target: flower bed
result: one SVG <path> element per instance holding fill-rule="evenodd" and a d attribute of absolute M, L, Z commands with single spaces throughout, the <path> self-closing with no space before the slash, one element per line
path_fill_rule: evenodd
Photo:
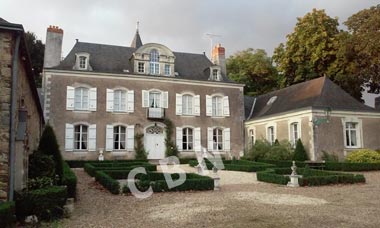
<path fill-rule="evenodd" d="M 296 170 L 299 175 L 303 175 L 303 177 L 299 179 L 300 186 L 314 186 L 334 184 L 343 184 L 364 183 L 365 179 L 363 175 L 359 174 L 340 173 L 336 172 L 316 170 L 304 168 L 300 168 Z M 285 176 L 291 174 L 291 168 L 273 168 L 275 169 L 270 169 L 263 171 L 257 172 L 257 180 L 265 182 L 285 185 L 290 181 L 289 176 Z"/>
<path fill-rule="evenodd" d="M 248 161 L 246 160 L 223 160 L 224 168 L 225 166 L 224 170 L 236 171 L 253 172 L 265 170 L 268 168 L 272 168 L 276 167 L 274 165 L 265 163 Z M 209 170 L 213 168 L 214 166 L 209 160 L 205 159 L 206 165 Z M 190 166 L 194 167 L 198 165 L 198 161 L 196 160 L 192 160 L 188 162 Z"/>

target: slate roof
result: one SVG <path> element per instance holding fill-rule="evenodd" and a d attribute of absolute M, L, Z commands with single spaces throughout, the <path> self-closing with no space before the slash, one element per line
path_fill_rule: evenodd
<path fill-rule="evenodd" d="M 256 103 L 254 109 L 253 114 L 249 119 L 255 119 L 263 117 L 276 115 L 282 113 L 294 111 L 306 108 L 320 108 L 324 109 L 329 106 L 334 111 L 338 110 L 341 111 L 374 112 L 378 112 L 378 111 L 358 101 L 347 93 L 327 77 L 321 77 L 312 80 L 290 86 L 286 88 L 274 91 L 257 97 Z M 268 101 L 275 96 L 277 96 L 276 100 L 271 104 L 267 105 Z"/>
<path fill-rule="evenodd" d="M 251 114 L 252 110 L 252 106 L 254 105 L 256 97 L 246 96 L 244 96 L 244 107 L 245 115 L 245 119 L 248 119 Z"/>
<path fill-rule="evenodd" d="M 139 31 L 137 30 L 135 35 L 132 41 L 131 46 L 133 48 L 138 48 L 142 46 L 143 45 L 141 39 L 140 34 L 139 36 Z"/>
<path fill-rule="evenodd" d="M 119 46 L 81 42 L 77 42 L 64 60 L 57 66 L 50 69 L 66 70 L 73 71 L 73 67 L 75 63 L 75 53 L 82 52 L 90 53 L 90 58 L 89 63 L 92 68 L 93 72 L 123 74 L 133 74 L 133 64 L 130 60 L 133 54 L 138 48 Z M 203 54 L 199 54 L 176 52 L 172 52 L 175 56 L 175 72 L 179 73 L 174 77 L 181 79 L 205 81 L 209 81 L 209 70 L 207 73 L 207 69 L 214 64 Z M 223 75 L 222 78 L 222 82 L 235 83 Z"/>

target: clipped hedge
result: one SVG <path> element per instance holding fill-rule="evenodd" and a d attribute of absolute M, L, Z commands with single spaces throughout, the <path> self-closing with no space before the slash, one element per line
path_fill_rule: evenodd
<path fill-rule="evenodd" d="M 290 168 L 292 165 L 293 160 L 259 160 L 259 162 L 265 163 L 272 164 L 279 168 Z M 306 164 L 304 162 L 300 161 L 296 161 L 296 166 L 302 168 L 303 166 L 304 168 Z"/>
<path fill-rule="evenodd" d="M 107 160 L 103 161 L 93 160 L 66 160 L 66 161 L 71 168 L 83 168 L 86 163 L 96 164 L 115 163 L 121 163 L 138 162 L 149 162 L 146 160 Z"/>
<path fill-rule="evenodd" d="M 207 176 L 202 176 L 197 174 L 191 173 L 186 173 L 186 179 L 184 183 L 171 189 L 169 188 L 165 179 L 164 173 L 154 172 L 141 175 L 140 179 L 140 183 L 139 185 L 143 188 L 147 189 L 150 185 L 155 193 L 156 192 L 178 191 L 201 190 L 214 190 L 214 180 Z M 179 174 L 174 172 L 171 176 L 174 181 L 179 179 Z M 127 188 L 126 186 L 122 189 Z"/>
<path fill-rule="evenodd" d="M 326 170 L 339 171 L 367 171 L 380 170 L 380 163 L 360 163 L 342 162 L 326 162 L 325 167 Z"/>
<path fill-rule="evenodd" d="M 84 167 L 85 172 L 89 174 L 90 176 L 94 177 L 97 171 L 102 171 L 121 170 L 131 170 L 137 167 L 142 167 L 146 169 L 146 171 L 156 171 L 157 169 L 157 167 L 158 166 L 147 163 L 143 163 L 137 164 L 133 163 L 132 165 L 125 164 L 122 166 L 106 166 L 98 167 L 93 165 L 95 164 L 87 163 L 86 163 Z"/>
<path fill-rule="evenodd" d="M 67 186 L 68 199 L 69 198 L 76 198 L 76 197 L 77 178 L 74 172 L 70 169 L 69 165 L 65 162 L 63 162 L 63 171 L 62 184 Z"/>
<path fill-rule="evenodd" d="M 251 172 L 255 172 L 265 170 L 269 168 L 274 168 L 275 166 L 271 164 L 263 163 L 259 162 L 255 162 L 244 160 L 223 160 L 224 168 L 223 170 L 238 171 Z M 205 159 L 206 165 L 209 170 L 213 168 L 214 166 L 209 160 Z M 189 160 L 189 165 L 193 167 L 198 165 L 198 161 L 196 160 L 191 160 L 190 162 Z"/>
<path fill-rule="evenodd" d="M 6 202 L 0 203 L 0 227 L 13 227 L 13 225 L 15 221 L 15 202 L 11 201 L 12 202 Z"/>
<path fill-rule="evenodd" d="M 63 207 L 66 201 L 67 197 L 67 188 L 64 186 L 51 186 L 46 188 L 23 192 L 16 197 L 16 215 L 19 220 L 24 220 L 25 217 L 31 215 L 35 215 L 41 220 L 49 220 L 62 217 L 63 213 Z"/>
<path fill-rule="evenodd" d="M 108 175 L 105 172 L 101 171 L 97 171 L 95 174 L 95 180 L 99 182 L 102 186 L 109 190 L 112 194 L 119 194 L 120 190 L 120 186 L 119 182 Z"/>
<path fill-rule="evenodd" d="M 296 170 L 299 175 L 303 175 L 303 177 L 299 179 L 300 186 L 316 186 L 334 184 L 344 184 L 351 183 L 349 184 L 358 183 L 364 183 L 365 179 L 363 175 L 359 174 L 340 173 L 328 171 L 315 170 L 313 169 L 300 168 Z M 276 168 L 274 169 L 270 169 L 263 171 L 257 172 L 257 179 L 260 181 L 278 184 L 285 185 L 289 182 L 290 179 L 289 176 L 285 176 L 291 174 L 291 168 Z"/>

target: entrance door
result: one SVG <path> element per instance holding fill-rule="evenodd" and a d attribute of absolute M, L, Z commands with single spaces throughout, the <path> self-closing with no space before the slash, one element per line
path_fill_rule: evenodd
<path fill-rule="evenodd" d="M 148 155 L 148 159 L 163 159 L 165 156 L 164 132 L 163 128 L 159 126 L 151 126 L 146 129 L 145 138 L 144 136 L 145 141 L 144 146 L 145 144 L 145 148 L 149 154 Z"/>

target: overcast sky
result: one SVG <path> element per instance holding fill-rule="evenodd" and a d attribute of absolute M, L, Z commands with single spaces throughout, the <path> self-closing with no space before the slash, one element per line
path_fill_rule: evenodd
<path fill-rule="evenodd" d="M 361 10 L 379 4 L 378 0 L 258 0 L 233 0 L 228 1 L 214 0 L 86 0 L 67 0 L 63 1 L 49 0 L 0 0 L 0 17 L 10 22 L 23 24 L 25 30 L 34 32 L 45 43 L 46 29 L 49 25 L 56 25 L 64 29 L 63 52 L 64 56 L 68 54 L 77 39 L 81 41 L 116 45 L 129 46 L 135 33 L 136 21 L 140 21 L 140 33 L 143 43 L 155 42 L 163 44 L 175 51 L 198 53 L 209 53 L 211 44 L 205 34 L 209 33 L 221 36 L 214 39 L 214 43 L 222 43 L 228 55 L 247 48 L 263 48 L 271 56 L 275 47 L 286 40 L 286 35 L 292 32 L 298 17 L 301 17 L 314 8 L 325 9 L 328 15 L 332 17 L 338 17 L 341 25 L 351 15 Z"/>

